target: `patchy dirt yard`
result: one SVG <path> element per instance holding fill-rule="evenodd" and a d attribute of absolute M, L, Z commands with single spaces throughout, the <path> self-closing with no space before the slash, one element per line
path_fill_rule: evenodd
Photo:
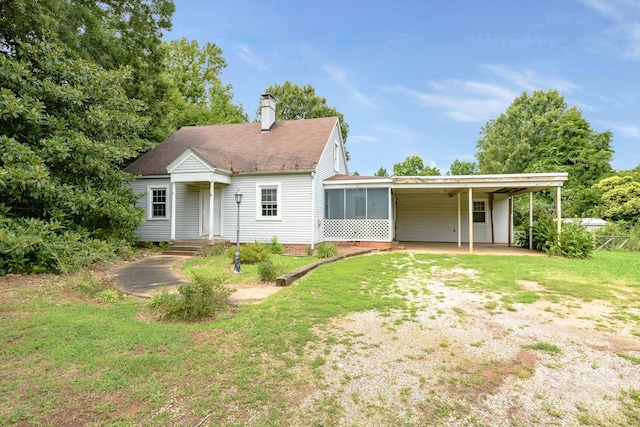
<path fill-rule="evenodd" d="M 383 315 L 373 311 L 353 314 L 338 320 L 316 332 L 324 338 L 321 345 L 310 345 L 306 354 L 316 380 L 316 389 L 298 409 L 294 424 L 301 425 L 311 419 L 330 425 L 480 425 L 502 426 L 523 425 L 640 425 L 640 337 L 632 335 L 629 326 L 614 316 L 614 308 L 602 302 L 587 303 L 565 297 L 556 303 L 542 300 L 528 304 L 505 303 L 498 294 L 475 293 L 446 283 L 449 279 L 473 279 L 474 270 L 442 270 L 413 260 L 408 275 L 395 282 L 395 294 L 407 300 L 407 308 Z M 521 283 L 527 289 L 536 290 L 539 285 L 533 282 Z"/>

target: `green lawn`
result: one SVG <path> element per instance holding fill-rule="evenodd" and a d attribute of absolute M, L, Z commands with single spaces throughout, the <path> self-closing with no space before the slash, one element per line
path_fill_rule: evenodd
<path fill-rule="evenodd" d="M 590 260 L 572 260 L 541 257 L 410 255 L 401 251 L 349 258 L 323 266 L 258 305 L 239 306 L 213 320 L 194 323 L 163 323 L 156 320 L 141 301 L 125 298 L 107 303 L 81 296 L 75 291 L 79 279 L 5 277 L 0 280 L 0 425 L 195 425 L 209 415 L 205 425 L 288 425 L 292 412 L 312 389 L 314 367 L 309 367 L 307 376 L 293 373 L 294 368 L 299 368 L 306 346 L 317 344 L 319 339 L 314 330 L 334 318 L 356 311 L 406 309 L 406 302 L 392 292 L 394 280 L 408 273 L 410 268 L 421 268 L 431 272 L 434 266 L 445 269 L 459 267 L 476 270 L 476 279 L 452 279 L 451 285 L 467 287 L 476 291 L 497 293 L 514 302 L 531 302 L 537 299 L 557 300 L 569 295 L 585 302 L 601 298 L 617 306 L 624 321 L 635 323 L 635 330 L 640 330 L 640 320 L 625 312 L 625 307 L 640 307 L 640 253 L 597 253 Z M 185 270 L 229 268 L 229 264 L 208 259 L 188 261 Z M 542 286 L 536 297 L 521 295 L 524 290 L 517 280 L 535 281 Z M 292 270 L 314 259 L 284 257 Z M 243 266 L 243 278 L 251 276 L 250 266 Z"/>
<path fill-rule="evenodd" d="M 225 255 L 216 255 L 203 258 L 193 258 L 186 261 L 179 266 L 183 274 L 190 276 L 194 273 L 208 274 L 225 273 L 227 278 L 226 283 L 243 285 L 244 284 L 250 284 L 260 280 L 257 264 L 241 264 L 241 275 L 237 275 L 233 274 L 234 268 L 234 261 Z M 283 273 L 293 271 L 310 264 L 320 261 L 317 257 L 310 256 L 272 255 L 273 262 L 280 266 Z"/>

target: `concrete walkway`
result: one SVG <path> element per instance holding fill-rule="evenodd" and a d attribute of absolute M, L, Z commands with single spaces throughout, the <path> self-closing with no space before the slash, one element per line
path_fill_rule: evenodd
<path fill-rule="evenodd" d="M 188 283 L 185 279 L 181 278 L 172 272 L 172 266 L 178 262 L 191 258 L 189 256 L 167 255 L 155 255 L 130 263 L 116 270 L 114 276 L 117 287 L 125 293 L 143 298 L 150 298 L 155 293 L 165 288 L 171 291 L 177 291 L 177 287 L 181 284 Z M 229 303 L 234 304 L 260 302 L 270 295 L 282 289 L 278 287 L 240 287 L 229 297 Z"/>

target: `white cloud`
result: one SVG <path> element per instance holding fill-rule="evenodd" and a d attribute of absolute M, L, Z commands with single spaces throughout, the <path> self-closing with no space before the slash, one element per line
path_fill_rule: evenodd
<path fill-rule="evenodd" d="M 349 145 L 363 143 L 376 143 L 380 141 L 380 138 L 375 136 L 365 135 L 350 135 L 348 140 L 349 144 Z"/>
<path fill-rule="evenodd" d="M 514 85 L 522 88 L 527 91 L 531 91 L 545 89 L 555 89 L 562 93 L 570 93 L 580 88 L 579 85 L 561 78 L 553 76 L 543 76 L 530 69 L 525 69 L 517 70 L 503 65 L 496 64 L 492 65 L 485 65 L 484 68 L 493 74 L 510 82 Z"/>
<path fill-rule="evenodd" d="M 359 103 L 368 106 L 374 106 L 375 104 L 373 98 L 366 96 L 359 91 L 356 86 L 352 83 L 347 74 L 344 70 L 335 65 L 328 64 L 324 66 L 324 68 L 331 78 L 345 88 L 352 98 L 356 100 Z"/>
<path fill-rule="evenodd" d="M 634 125 L 628 125 L 619 123 L 609 122 L 603 123 L 612 129 L 615 133 L 620 135 L 624 137 L 629 137 L 633 138 L 640 139 L 640 126 Z"/>
<path fill-rule="evenodd" d="M 267 70 L 267 66 L 265 64 L 249 47 L 245 45 L 241 45 L 237 53 L 240 58 L 250 65 L 254 67 L 259 70 L 263 71 Z"/>
<path fill-rule="evenodd" d="M 452 79 L 430 82 L 428 91 L 419 91 L 401 86 L 395 86 L 391 90 L 405 95 L 424 106 L 439 108 L 445 116 L 461 122 L 484 122 L 495 117 L 504 111 L 522 91 L 557 89 L 561 92 L 571 92 L 580 89 L 579 85 L 559 77 L 548 75 L 542 75 L 530 69 L 522 69 L 518 70 L 499 64 L 495 64 L 482 67 L 492 74 L 492 81 L 473 81 Z"/>
<path fill-rule="evenodd" d="M 480 122 L 485 121 L 503 111 L 518 94 L 504 87 L 481 82 L 454 80 L 446 80 L 430 83 L 431 88 L 436 91 L 421 92 L 396 85 L 395 90 L 408 96 L 424 106 L 440 108 L 446 116 L 458 121 L 469 122 Z"/>
<path fill-rule="evenodd" d="M 580 0 L 581 3 L 594 10 L 613 22 L 611 26 L 604 35 L 607 41 L 606 45 L 608 49 L 613 48 L 619 50 L 622 56 L 636 61 L 640 61 L 640 2 L 636 0 Z"/>

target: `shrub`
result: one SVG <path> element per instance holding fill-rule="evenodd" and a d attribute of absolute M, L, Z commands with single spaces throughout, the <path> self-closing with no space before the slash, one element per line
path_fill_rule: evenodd
<path fill-rule="evenodd" d="M 266 245 L 258 242 L 248 243 L 241 246 L 240 251 L 240 259 L 242 263 L 247 264 L 255 264 L 263 261 L 269 258 L 271 254 L 270 253 Z M 236 259 L 235 258 L 236 246 L 231 246 L 227 251 L 227 255 L 232 261 Z"/>
<path fill-rule="evenodd" d="M 258 264 L 257 269 L 261 280 L 266 281 L 273 281 L 283 272 L 283 266 L 273 261 L 271 257 Z"/>
<path fill-rule="evenodd" d="M 339 252 L 337 248 L 334 244 L 330 243 L 327 243 L 323 242 L 318 245 L 316 254 L 318 258 L 329 258 L 337 256 Z"/>
<path fill-rule="evenodd" d="M 226 279 L 226 275 L 221 275 L 209 276 L 201 274 L 194 274 L 192 282 L 178 287 L 178 294 L 169 293 L 166 288 L 153 296 L 149 305 L 153 309 L 161 313 L 164 318 L 171 319 L 193 320 L 214 317 L 217 312 L 225 308 L 229 297 L 235 290 L 226 288 L 223 284 Z"/>
<path fill-rule="evenodd" d="M 558 241 L 557 225 L 551 216 L 544 216 L 533 223 L 533 248 L 539 251 L 543 251 L 549 254 L 573 258 L 587 258 L 594 249 L 593 238 L 585 229 L 576 222 L 566 222 L 562 224 L 562 230 Z"/>
<path fill-rule="evenodd" d="M 278 243 L 278 241 L 277 236 L 274 235 L 271 239 L 269 250 L 271 254 L 283 254 L 284 252 L 284 247 L 283 245 Z"/>
<path fill-rule="evenodd" d="M 3 217 L 0 209 L 0 275 L 11 273 L 72 273 L 80 270 L 84 267 L 101 262 L 107 262 L 119 256 L 130 256 L 133 251 L 129 243 L 123 240 L 104 240 L 91 237 L 89 232 L 80 228 L 76 228 L 72 230 L 65 229 L 63 225 L 54 221 L 48 222 L 36 219 L 12 219 Z"/>
<path fill-rule="evenodd" d="M 217 244 L 210 248 L 210 250 L 208 256 L 219 256 L 223 255 L 228 251 L 228 247 L 224 244 Z M 234 258 L 235 256 L 235 247 L 234 249 Z"/>

